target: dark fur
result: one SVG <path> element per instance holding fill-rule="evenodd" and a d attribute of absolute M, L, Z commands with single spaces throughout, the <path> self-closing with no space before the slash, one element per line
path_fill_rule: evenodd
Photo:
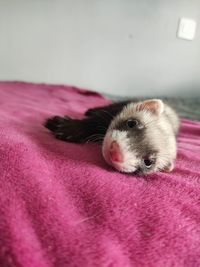
<path fill-rule="evenodd" d="M 47 119 L 44 125 L 47 128 L 53 133 L 56 138 L 65 141 L 80 143 L 91 141 L 102 141 L 111 122 L 114 117 L 122 110 L 124 106 L 131 101 L 126 101 L 122 102 L 116 103 L 106 106 L 97 108 L 90 109 L 85 112 L 86 118 L 81 120 L 73 119 L 67 116 L 63 117 L 57 116 Z"/>

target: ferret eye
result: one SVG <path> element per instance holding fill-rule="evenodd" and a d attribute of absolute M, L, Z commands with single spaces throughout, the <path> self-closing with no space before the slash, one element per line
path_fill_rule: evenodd
<path fill-rule="evenodd" d="M 146 158 L 145 160 L 144 158 L 144 163 L 146 167 L 146 168 L 150 168 L 152 166 L 153 162 L 153 160 Z"/>
<path fill-rule="evenodd" d="M 138 126 L 139 123 L 138 122 L 136 119 L 129 119 L 126 121 L 126 125 L 130 128 L 133 128 L 137 126 Z"/>

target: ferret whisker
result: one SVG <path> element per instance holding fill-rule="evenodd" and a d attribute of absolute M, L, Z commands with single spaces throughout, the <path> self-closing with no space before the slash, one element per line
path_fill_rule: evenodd
<path fill-rule="evenodd" d="M 85 142 L 89 142 L 97 139 L 103 139 L 101 137 L 93 136 L 91 137 L 87 137 L 85 140 Z"/>
<path fill-rule="evenodd" d="M 99 140 L 103 140 L 104 136 L 105 135 L 99 134 L 93 134 L 89 136 L 84 139 L 84 142 L 88 142 L 86 143 Z"/>
<path fill-rule="evenodd" d="M 100 141 L 100 139 L 98 138 L 90 138 L 92 139 L 88 139 L 86 142 L 86 143 Z"/>

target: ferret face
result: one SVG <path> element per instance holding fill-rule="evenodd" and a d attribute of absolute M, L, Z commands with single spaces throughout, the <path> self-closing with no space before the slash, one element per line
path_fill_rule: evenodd
<path fill-rule="evenodd" d="M 135 172 L 141 174 L 146 174 L 155 171 L 171 171 L 173 168 L 173 162 L 176 156 L 176 142 L 175 135 L 170 124 L 163 115 L 164 109 L 164 103 L 160 100 L 148 100 L 137 104 L 130 103 L 122 110 L 120 114 L 115 117 L 111 123 L 104 138 L 102 152 L 104 157 L 107 162 L 119 171 L 129 173 Z"/>

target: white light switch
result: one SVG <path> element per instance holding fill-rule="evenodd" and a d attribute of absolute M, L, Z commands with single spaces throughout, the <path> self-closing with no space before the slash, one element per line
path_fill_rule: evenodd
<path fill-rule="evenodd" d="M 192 19 L 185 18 L 181 18 L 179 22 L 179 25 L 177 35 L 178 37 L 184 39 L 189 40 L 193 40 L 195 36 L 196 28 L 196 21 L 195 21 Z"/>

